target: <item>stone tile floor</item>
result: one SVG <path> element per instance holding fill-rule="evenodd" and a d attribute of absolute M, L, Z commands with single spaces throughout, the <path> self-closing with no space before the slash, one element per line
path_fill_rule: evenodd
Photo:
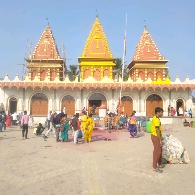
<path fill-rule="evenodd" d="M 172 126 L 169 132 L 179 139 L 186 148 L 189 154 L 191 162 L 190 164 L 171 165 L 167 165 L 162 174 L 154 173 L 151 168 L 153 146 L 150 139 L 150 134 L 146 133 L 140 133 L 138 139 L 130 139 L 128 132 L 123 131 L 108 133 L 101 131 L 94 131 L 92 144 L 85 143 L 81 139 L 78 146 L 73 144 L 73 139 L 70 132 L 70 142 L 64 143 L 56 143 L 52 132 L 46 142 L 41 136 L 35 136 L 32 129 L 29 130 L 28 140 L 22 140 L 20 127 L 9 127 L 6 131 L 0 132 L 0 177 L 0 195 L 74 195 L 78 194 L 125 195 L 151 195 L 155 194 L 180 195 L 195 195 L 195 138 L 195 129 L 186 127 L 176 126 Z M 113 141 L 104 141 L 103 138 L 108 138 Z"/>

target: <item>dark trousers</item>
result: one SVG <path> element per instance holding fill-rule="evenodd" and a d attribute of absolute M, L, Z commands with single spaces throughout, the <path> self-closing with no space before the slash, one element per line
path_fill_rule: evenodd
<path fill-rule="evenodd" d="M 192 118 L 192 114 L 188 114 L 190 115 L 190 118 Z"/>
<path fill-rule="evenodd" d="M 3 124 L 4 130 L 6 130 L 6 123 L 4 121 Z"/>
<path fill-rule="evenodd" d="M 60 127 L 56 127 L 56 142 L 60 141 L 59 140 L 59 135 Z"/>
<path fill-rule="evenodd" d="M 22 131 L 22 137 L 24 137 L 24 132 L 25 134 L 25 138 L 27 138 L 28 130 L 28 124 L 24 124 L 22 128 L 23 128 Z"/>
<path fill-rule="evenodd" d="M 50 128 L 50 120 L 47 120 L 48 131 Z"/>
<path fill-rule="evenodd" d="M 13 125 L 16 126 L 16 121 L 18 120 L 13 120 Z"/>
<path fill-rule="evenodd" d="M 157 168 L 157 164 L 160 166 L 162 163 L 162 147 L 160 145 L 160 141 L 158 137 L 153 135 L 151 135 L 151 139 L 153 143 L 154 148 L 153 155 L 153 168 L 155 169 Z"/>
<path fill-rule="evenodd" d="M 37 135 L 41 135 L 44 130 L 44 128 L 39 128 L 41 129 L 37 129 L 36 133 Z"/>

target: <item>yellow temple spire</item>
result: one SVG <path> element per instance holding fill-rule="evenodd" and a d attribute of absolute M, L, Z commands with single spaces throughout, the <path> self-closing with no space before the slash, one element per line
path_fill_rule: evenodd
<path fill-rule="evenodd" d="M 100 80 L 104 78 L 104 77 L 113 78 L 113 68 L 116 64 L 115 63 L 115 58 L 113 58 L 112 54 L 109 47 L 107 39 L 101 24 L 98 17 L 98 14 L 96 14 L 96 18 L 88 37 L 82 54 L 79 58 L 78 56 L 79 65 L 81 74 L 81 79 L 85 79 L 91 77 L 95 78 L 96 80 Z"/>
<path fill-rule="evenodd" d="M 112 58 L 112 54 L 110 51 L 110 50 L 107 39 L 101 24 L 99 20 L 98 15 L 96 15 L 96 18 L 89 35 L 86 42 L 82 55 L 82 57 L 90 57 L 107 58 Z"/>

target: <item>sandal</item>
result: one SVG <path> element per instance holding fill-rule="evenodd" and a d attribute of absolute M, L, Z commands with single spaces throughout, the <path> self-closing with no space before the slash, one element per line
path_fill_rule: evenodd
<path fill-rule="evenodd" d="M 157 168 L 152 171 L 156 172 L 161 173 L 164 171 L 158 168 Z"/>
<path fill-rule="evenodd" d="M 164 166 L 166 165 L 160 165 L 157 167 L 162 168 L 166 167 Z"/>

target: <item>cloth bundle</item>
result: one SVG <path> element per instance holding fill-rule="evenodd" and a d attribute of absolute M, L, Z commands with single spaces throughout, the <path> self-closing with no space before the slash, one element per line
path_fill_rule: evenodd
<path fill-rule="evenodd" d="M 173 164 L 183 163 L 183 160 L 182 155 L 184 151 L 184 149 L 180 141 L 176 138 L 171 135 L 164 135 L 163 138 L 162 143 L 163 141 L 162 154 L 162 158 L 166 159 L 169 163 L 175 163 Z"/>

